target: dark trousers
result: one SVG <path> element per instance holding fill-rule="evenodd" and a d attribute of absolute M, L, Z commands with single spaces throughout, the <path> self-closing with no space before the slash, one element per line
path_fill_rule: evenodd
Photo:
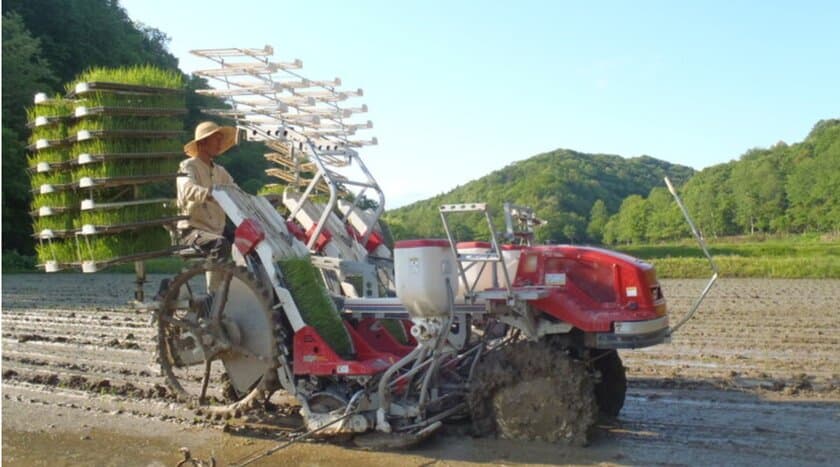
<path fill-rule="evenodd" d="M 231 252 L 231 241 L 223 235 L 196 229 L 190 229 L 181 232 L 181 244 L 192 248 L 205 254 L 207 258 L 213 261 L 226 261 L 230 258 Z"/>
<path fill-rule="evenodd" d="M 185 246 L 189 246 L 202 253 L 210 260 L 214 262 L 219 262 L 228 261 L 231 256 L 231 242 L 226 236 L 196 229 L 181 231 L 181 239 L 180 243 Z M 207 293 L 215 293 L 221 284 L 222 277 L 217 271 L 207 271 L 206 275 Z"/>

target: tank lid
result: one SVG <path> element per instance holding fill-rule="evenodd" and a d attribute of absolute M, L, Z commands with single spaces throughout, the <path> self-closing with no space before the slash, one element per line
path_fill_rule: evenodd
<path fill-rule="evenodd" d="M 449 241 L 445 239 L 413 239 L 411 240 L 404 240 L 395 242 L 394 249 L 412 248 L 435 247 L 450 247 Z"/>
<path fill-rule="evenodd" d="M 492 248 L 492 244 L 490 242 L 476 241 L 470 241 L 468 242 L 458 242 L 456 246 L 459 249 L 471 249 L 475 248 L 488 249 Z"/>

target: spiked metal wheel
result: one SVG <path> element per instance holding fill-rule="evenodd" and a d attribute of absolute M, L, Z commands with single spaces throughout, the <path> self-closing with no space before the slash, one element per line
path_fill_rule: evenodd
<path fill-rule="evenodd" d="M 208 262 L 184 271 L 171 280 L 162 300 L 158 315 L 158 358 L 168 385 L 181 400 L 195 406 L 200 406 L 210 413 L 239 412 L 261 396 L 267 396 L 275 387 L 278 349 L 274 331 L 274 322 L 270 291 L 248 270 L 234 265 Z M 205 276 L 216 275 L 220 286 L 208 291 Z"/>

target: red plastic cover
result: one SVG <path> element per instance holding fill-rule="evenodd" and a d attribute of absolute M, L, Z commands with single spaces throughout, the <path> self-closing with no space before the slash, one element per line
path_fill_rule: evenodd
<path fill-rule="evenodd" d="M 380 233 L 374 230 L 369 236 L 367 241 L 365 245 L 365 249 L 370 253 L 377 249 L 381 245 L 385 242 Z M 357 229 L 348 223 L 346 225 L 346 229 L 349 235 L 357 241 L 359 242 L 363 239 L 363 235 L 359 233 Z"/>
<path fill-rule="evenodd" d="M 305 243 L 307 239 L 306 233 L 302 227 L 297 224 L 294 220 L 287 220 L 286 225 L 289 232 L 299 240 Z"/>
<path fill-rule="evenodd" d="M 265 234 L 262 228 L 256 220 L 248 218 L 242 221 L 235 231 L 234 244 L 240 252 L 244 255 L 251 253 L 261 241 L 265 239 Z"/>
<path fill-rule="evenodd" d="M 326 229 L 322 229 L 316 241 L 313 246 L 315 251 L 319 252 L 330 242 L 332 238 L 332 234 Z M 310 239 L 314 232 L 317 227 L 317 224 L 313 224 L 306 232 L 307 243 Z"/>

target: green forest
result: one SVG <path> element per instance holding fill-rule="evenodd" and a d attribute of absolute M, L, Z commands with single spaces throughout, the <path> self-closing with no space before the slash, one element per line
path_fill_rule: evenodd
<path fill-rule="evenodd" d="M 438 196 L 387 212 L 386 218 L 395 238 L 442 236 L 443 231 L 437 210 L 439 204 L 485 201 L 496 207 L 495 230 L 501 230 L 501 207 L 504 202 L 530 205 L 549 223 L 538 231 L 538 239 L 544 242 L 562 242 L 619 245 L 656 243 L 687 238 L 690 233 L 679 209 L 663 183 L 663 176 L 670 176 L 698 225 L 707 237 L 746 236 L 813 233 L 840 235 L 840 145 L 840 119 L 819 121 L 804 141 L 789 145 L 781 142 L 768 149 L 750 149 L 737 160 L 698 171 L 645 156 L 631 159 L 599 154 L 584 154 L 562 149 L 520 161 Z M 475 216 L 458 223 L 456 230 L 459 238 L 487 236 L 486 222 Z"/>
<path fill-rule="evenodd" d="M 133 22 L 116 0 L 7 0 L 2 3 L 2 222 L 2 242 L 4 254 L 13 251 L 23 255 L 33 255 L 34 247 L 29 209 L 32 197 L 26 173 L 27 168 L 26 149 L 28 133 L 25 108 L 32 106 L 34 93 L 43 92 L 52 95 L 64 93 L 63 85 L 91 67 L 111 67 L 148 64 L 179 72 L 177 58 L 167 51 L 168 38 L 165 33 L 152 27 Z M 263 145 L 254 143 L 245 143 L 223 156 L 221 162 L 245 190 L 254 193 L 269 180 L 264 171 L 270 165 L 263 157 Z M 184 75 L 187 86 L 187 103 L 189 111 L 185 123 L 184 143 L 189 140 L 196 123 L 205 118 L 199 109 L 222 106 L 220 101 L 195 94 L 195 90 L 209 87 L 204 79 Z"/>

